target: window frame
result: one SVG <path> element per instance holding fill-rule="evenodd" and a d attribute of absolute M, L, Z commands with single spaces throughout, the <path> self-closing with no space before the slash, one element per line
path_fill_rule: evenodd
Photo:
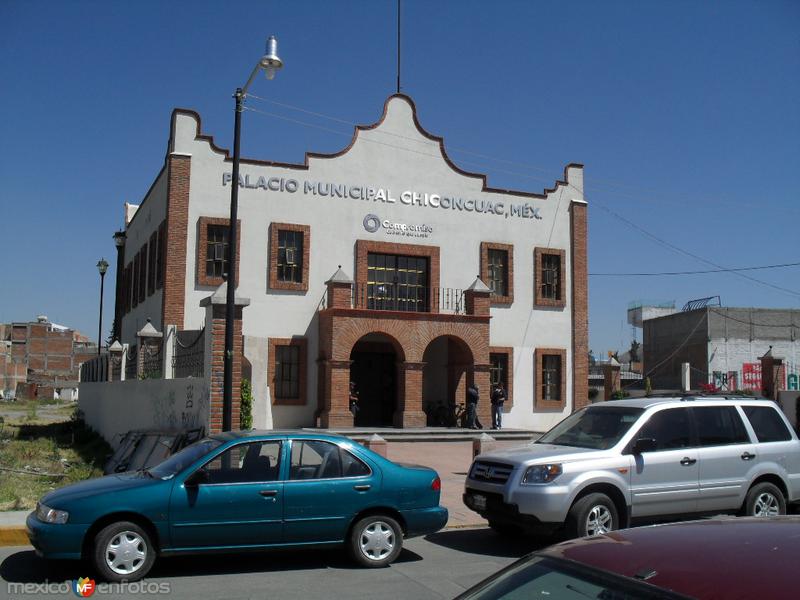
<path fill-rule="evenodd" d="M 290 438 L 287 450 L 287 459 L 288 469 L 283 483 L 289 483 L 294 484 L 307 482 L 334 481 L 362 479 L 371 477 L 375 474 L 372 466 L 366 461 L 340 444 L 330 440 L 315 438 Z M 340 465 L 340 472 L 342 472 L 342 453 L 346 452 L 359 462 L 367 467 L 368 473 L 359 475 L 320 478 L 292 479 L 292 453 L 295 443 L 306 443 L 308 442 L 317 442 L 329 444 L 337 448 Z"/>
<path fill-rule="evenodd" d="M 268 271 L 268 285 L 271 290 L 279 290 L 307 292 L 309 288 L 310 255 L 311 239 L 311 226 L 301 224 L 272 222 L 269 226 Z M 302 234 L 301 264 L 301 281 L 282 281 L 278 277 L 279 238 L 281 232 L 296 232 Z"/>
<path fill-rule="evenodd" d="M 196 276 L 197 285 L 204 286 L 219 287 L 226 279 L 222 276 L 210 276 L 206 274 L 206 268 L 208 245 L 208 226 L 230 226 L 230 218 L 224 218 L 200 216 L 198 221 Z M 241 220 L 237 219 L 236 259 L 235 264 L 236 281 L 240 282 L 240 254 L 242 234 L 241 224 Z"/>
<path fill-rule="evenodd" d="M 743 418 L 734 405 L 723 404 L 714 406 L 693 406 L 689 407 L 691 411 L 694 424 L 695 442 L 697 448 L 708 448 L 737 445 L 752 443 Z M 699 410 L 710 409 L 723 410 L 731 414 L 733 419 L 738 419 L 741 427 L 741 433 L 744 433 L 745 439 L 741 440 L 721 443 L 703 444 L 701 437 Z"/>
<path fill-rule="evenodd" d="M 148 268 L 147 271 L 147 295 L 150 296 L 156 291 L 156 284 L 157 262 L 159 242 L 158 230 L 154 230 L 151 234 L 149 239 L 147 257 Z"/>
<path fill-rule="evenodd" d="M 294 337 L 290 338 L 268 338 L 268 382 L 272 405 L 280 405 L 303 406 L 307 404 L 307 372 L 308 368 L 307 349 L 307 339 L 303 337 Z M 277 393 L 278 387 L 276 383 L 278 346 L 297 346 L 299 359 L 298 372 L 298 397 L 294 398 L 279 397 Z"/>
<path fill-rule="evenodd" d="M 199 466 L 191 471 L 191 473 L 184 478 L 185 482 L 207 467 L 210 463 L 219 458 L 225 453 L 241 446 L 258 443 L 258 444 L 277 443 L 279 447 L 278 455 L 279 457 L 279 463 L 277 466 L 277 474 L 275 480 L 270 480 L 235 482 L 204 482 L 200 485 L 207 486 L 234 485 L 258 485 L 279 483 L 283 481 L 282 467 L 285 459 L 284 450 L 286 443 L 285 439 L 278 438 L 274 439 L 253 440 L 245 439 L 229 446 L 222 448 L 217 448 L 218 451 Z"/>
<path fill-rule="evenodd" d="M 566 349 L 554 348 L 536 348 L 534 353 L 535 393 L 534 409 L 545 410 L 562 410 L 566 407 L 567 385 L 567 354 Z M 558 356 L 560 360 L 560 400 L 545 399 L 543 392 L 544 371 L 543 366 L 545 356 Z"/>
<path fill-rule="evenodd" d="M 514 267 L 513 265 L 514 245 L 490 242 L 483 241 L 480 245 L 480 269 L 481 279 L 485 284 L 491 288 L 489 255 L 490 251 L 505 252 L 506 256 L 506 263 L 504 268 L 506 277 L 506 289 L 504 294 L 496 294 L 493 290 L 490 296 L 490 301 L 492 305 L 509 305 L 513 303 L 514 299 Z"/>
<path fill-rule="evenodd" d="M 783 418 L 778 407 L 754 405 L 755 404 L 749 404 L 740 406 L 743 419 L 746 425 L 749 425 L 752 431 L 756 441 L 754 443 L 762 444 L 769 443 L 782 443 L 791 442 L 794 438 L 792 431 Z M 786 439 L 762 441 L 750 417 L 747 413 L 747 409 L 754 409 L 769 410 L 775 412 L 775 417 L 782 425 L 785 432 L 789 435 Z"/>
<path fill-rule="evenodd" d="M 695 417 L 689 406 L 668 406 L 668 407 L 652 412 L 647 418 L 645 422 L 641 424 L 634 434 L 624 453 L 628 454 L 632 453 L 632 448 L 638 438 L 644 437 L 640 433 L 650 424 L 652 419 L 659 415 L 668 411 L 684 411 L 687 421 L 689 432 L 689 445 L 676 448 L 666 448 L 653 450 L 648 452 L 660 452 L 681 451 L 698 447 L 697 431 Z"/>
<path fill-rule="evenodd" d="M 567 289 L 566 254 L 565 250 L 552 248 L 536 247 L 534 250 L 534 307 L 547 307 L 564 308 L 566 304 Z M 554 298 L 546 297 L 543 292 L 544 278 L 543 260 L 545 256 L 558 256 L 559 273 L 558 290 L 558 297 Z"/>

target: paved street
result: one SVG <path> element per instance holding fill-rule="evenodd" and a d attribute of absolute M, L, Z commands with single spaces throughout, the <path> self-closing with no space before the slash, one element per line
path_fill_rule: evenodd
<path fill-rule="evenodd" d="M 407 540 L 399 560 L 388 568 L 376 570 L 357 568 L 342 550 L 275 552 L 169 558 L 157 562 L 147 582 L 170 585 L 170 598 L 207 598 L 233 600 L 244 598 L 321 599 L 384 598 L 417 600 L 451 598 L 513 560 L 540 546 L 533 540 L 510 541 L 502 539 L 486 528 L 446 530 L 426 537 Z M 36 557 L 30 547 L 0 548 L 0 598 L 44 597 L 45 594 L 22 595 L 10 593 L 9 583 L 60 583 L 92 574 L 79 562 L 48 563 Z M 67 597 L 60 594 L 50 594 L 46 597 Z M 94 598 L 102 597 L 99 589 Z"/>

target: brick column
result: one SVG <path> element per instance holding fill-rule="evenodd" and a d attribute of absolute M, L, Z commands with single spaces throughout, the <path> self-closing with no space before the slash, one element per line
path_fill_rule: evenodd
<path fill-rule="evenodd" d="M 778 396 L 778 392 L 784 381 L 785 377 L 785 366 L 782 358 L 772 356 L 772 345 L 769 350 L 764 356 L 759 358 L 762 366 L 762 395 L 766 398 L 777 400 Z"/>
<path fill-rule="evenodd" d="M 341 269 L 341 264 L 332 277 L 326 282 L 327 290 L 327 304 L 326 308 L 346 308 L 348 309 L 352 307 L 352 288 L 353 282 Z"/>
<path fill-rule="evenodd" d="M 322 360 L 322 375 L 330 384 L 326 386 L 323 409 L 320 415 L 320 427 L 328 428 L 354 427 L 353 416 L 349 409 L 349 397 L 350 367 L 352 360 Z"/>
<path fill-rule="evenodd" d="M 621 390 L 620 364 L 613 360 L 610 363 L 603 365 L 604 381 L 604 388 L 605 400 L 610 400 L 615 392 Z"/>
<path fill-rule="evenodd" d="M 491 303 L 490 300 L 491 291 L 479 277 L 464 291 L 465 299 L 465 306 L 466 314 L 478 316 L 489 316 Z"/>
<path fill-rule="evenodd" d="M 200 306 L 206 308 L 205 333 L 206 342 L 205 373 L 209 385 L 210 401 L 208 430 L 211 434 L 222 432 L 224 365 L 226 294 L 227 284 L 223 283 L 212 296 L 205 298 L 200 302 Z M 232 412 L 232 430 L 240 429 L 240 389 L 241 383 L 243 347 L 242 326 L 243 308 L 249 305 L 250 299 L 236 296 L 235 301 L 233 349 Z"/>
<path fill-rule="evenodd" d="M 427 416 L 422 407 L 422 391 L 424 362 L 402 362 L 398 369 L 400 373 L 397 407 L 393 417 L 394 426 L 400 428 L 418 428 L 425 427 L 427 422 Z"/>
<path fill-rule="evenodd" d="M 475 363 L 473 373 L 473 380 L 479 391 L 479 402 L 477 408 L 477 413 L 478 419 L 486 430 L 491 427 L 491 406 L 490 397 L 491 391 L 490 368 L 491 364 L 483 364 Z"/>
<path fill-rule="evenodd" d="M 588 391 L 589 362 L 588 354 L 588 252 L 587 203 L 583 200 L 573 200 L 571 204 L 571 257 L 572 321 L 572 369 L 573 411 L 589 404 Z"/>
<path fill-rule="evenodd" d="M 137 352 L 137 377 L 140 379 L 151 376 L 150 372 L 145 372 L 145 359 L 149 353 L 157 353 L 157 349 L 161 345 L 163 337 L 163 333 L 156 330 L 148 318 L 147 323 L 137 334 L 138 341 Z"/>

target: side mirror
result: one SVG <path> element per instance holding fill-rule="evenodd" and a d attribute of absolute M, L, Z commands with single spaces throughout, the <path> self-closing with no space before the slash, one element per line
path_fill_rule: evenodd
<path fill-rule="evenodd" d="M 657 450 L 657 441 L 653 438 L 638 438 L 634 443 L 632 447 L 632 453 L 635 455 L 641 454 L 644 452 L 649 452 Z"/>
<path fill-rule="evenodd" d="M 184 487 L 188 489 L 196 488 L 200 485 L 208 482 L 208 473 L 203 469 L 198 469 L 184 481 Z"/>

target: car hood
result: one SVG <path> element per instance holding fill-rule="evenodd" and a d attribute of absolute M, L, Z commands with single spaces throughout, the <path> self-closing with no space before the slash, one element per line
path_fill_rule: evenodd
<path fill-rule="evenodd" d="M 566 462 L 604 457 L 609 455 L 609 450 L 598 450 L 586 448 L 548 444 L 531 443 L 525 446 L 503 450 L 493 451 L 479 455 L 476 460 L 496 461 L 520 465 L 535 462 L 539 463 L 543 460 L 551 460 L 555 462 Z"/>
<path fill-rule="evenodd" d="M 65 504 L 73 501 L 103 494 L 119 492 L 135 488 L 147 488 L 162 482 L 159 478 L 152 478 L 140 471 L 109 475 L 72 484 L 48 493 L 40 501 L 52 508 L 62 508 Z"/>

